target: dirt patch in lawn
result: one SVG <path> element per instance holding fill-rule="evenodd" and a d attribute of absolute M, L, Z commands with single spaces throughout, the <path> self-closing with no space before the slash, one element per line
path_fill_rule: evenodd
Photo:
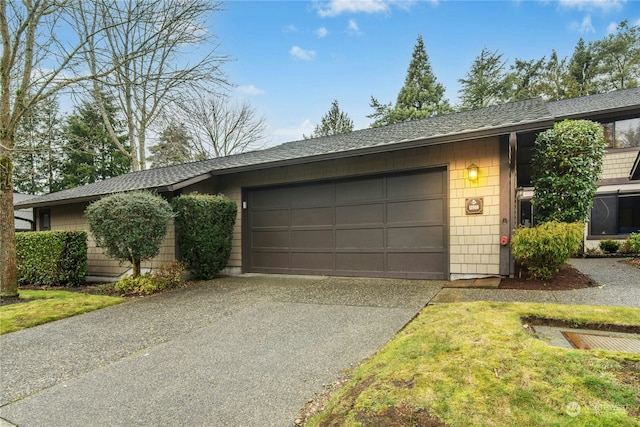
<path fill-rule="evenodd" d="M 516 266 L 515 277 L 511 278 L 502 278 L 498 288 L 505 289 L 548 290 L 566 290 L 579 289 L 597 286 L 598 284 L 592 279 L 566 263 L 555 276 L 548 280 L 530 279 L 528 271 L 520 266 Z"/>

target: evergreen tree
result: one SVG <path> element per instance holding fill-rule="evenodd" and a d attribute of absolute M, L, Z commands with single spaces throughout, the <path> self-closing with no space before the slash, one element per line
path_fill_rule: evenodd
<path fill-rule="evenodd" d="M 309 136 L 303 135 L 305 139 L 334 135 L 353 131 L 354 126 L 353 122 L 349 117 L 347 113 L 340 111 L 338 101 L 334 100 L 329 111 L 322 117 L 320 124 L 316 125 L 313 133 Z"/>
<path fill-rule="evenodd" d="M 627 20 L 620 23 L 617 27 L 617 32 L 608 36 L 604 39 L 593 42 L 592 47 L 597 63 L 598 80 L 600 85 L 599 91 L 603 92 L 628 88 L 636 87 L 640 78 L 640 25 L 630 26 Z"/>
<path fill-rule="evenodd" d="M 508 81 L 507 76 L 504 70 L 506 62 L 502 60 L 502 54 L 499 54 L 497 50 L 492 52 L 485 48 L 483 48 L 482 52 L 475 58 L 470 69 L 466 74 L 466 78 L 457 80 L 463 85 L 460 91 L 462 104 L 461 108 L 465 110 L 480 108 L 505 102 L 508 96 Z"/>
<path fill-rule="evenodd" d="M 390 105 L 380 104 L 373 96 L 370 105 L 376 111 L 367 117 L 375 119 L 371 126 L 373 127 L 441 114 L 452 111 L 448 101 L 444 96 L 445 92 L 444 86 L 438 82 L 432 70 L 422 37 L 419 34 L 407 72 L 404 85 L 397 96 L 396 104 L 392 109 Z"/>
<path fill-rule="evenodd" d="M 567 85 L 568 67 L 566 58 L 559 59 L 555 50 L 553 49 L 549 59 L 544 66 L 541 75 L 540 94 L 548 100 L 554 101 L 567 98 Z"/>
<path fill-rule="evenodd" d="M 511 71 L 508 76 L 507 81 L 509 89 L 509 101 L 514 101 L 533 98 L 540 95 L 540 81 L 545 62 L 544 56 L 542 59 L 525 61 L 525 60 L 516 59 L 515 62 L 511 67 Z"/>
<path fill-rule="evenodd" d="M 112 143 L 97 105 L 91 101 L 85 101 L 82 105 L 76 108 L 74 114 L 68 117 L 64 135 L 65 141 L 64 149 L 66 158 L 61 168 L 62 178 L 57 186 L 56 190 L 71 188 L 127 173 L 130 169 L 130 162 Z M 122 122 L 117 119 L 117 110 L 110 100 L 106 105 L 111 123 L 116 124 L 114 128 L 123 144 L 127 140 Z"/>
<path fill-rule="evenodd" d="M 60 148 L 61 140 L 60 119 L 58 115 L 59 107 L 56 98 L 49 98 L 26 113 L 17 132 L 14 159 L 13 177 L 15 190 L 27 194 L 45 194 L 54 190 L 59 176 Z"/>
<path fill-rule="evenodd" d="M 171 121 L 162 131 L 157 144 L 150 148 L 150 154 L 151 167 L 154 168 L 183 163 L 193 160 L 192 153 L 192 138 L 189 134 L 184 124 L 179 124 Z"/>
<path fill-rule="evenodd" d="M 595 59 L 591 48 L 585 44 L 584 39 L 580 38 L 574 50 L 574 52 L 569 62 L 568 68 L 567 85 L 567 94 L 569 98 L 585 96 L 591 94 L 596 93 L 596 87 L 594 79 L 595 75 Z"/>

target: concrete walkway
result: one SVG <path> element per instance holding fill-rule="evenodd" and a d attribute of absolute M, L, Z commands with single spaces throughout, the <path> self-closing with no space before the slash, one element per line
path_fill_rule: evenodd
<path fill-rule="evenodd" d="M 575 268 L 594 279 L 599 286 L 585 289 L 561 291 L 499 289 L 455 288 L 444 288 L 429 304 L 460 302 L 466 302 L 482 300 L 504 302 L 531 302 L 594 305 L 640 307 L 640 269 L 631 266 L 615 258 L 602 258 L 600 259 L 573 259 L 569 261 Z"/>
<path fill-rule="evenodd" d="M 244 276 L 214 280 L 172 292 L 141 299 L 14 333 L 0 336 L 0 418 L 21 427 L 36 426 L 290 426 L 308 399 L 325 384 L 337 380 L 342 370 L 350 368 L 370 356 L 416 315 L 441 288 L 442 282 L 365 279 L 265 276 Z"/>

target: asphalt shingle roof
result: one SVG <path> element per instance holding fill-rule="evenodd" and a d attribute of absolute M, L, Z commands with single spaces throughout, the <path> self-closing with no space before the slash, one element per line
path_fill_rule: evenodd
<path fill-rule="evenodd" d="M 267 167 L 285 162 L 305 162 L 335 156 L 345 156 L 373 150 L 391 150 L 403 148 L 412 143 L 427 145 L 443 142 L 452 138 L 463 139 L 482 132 L 503 131 L 507 128 L 550 122 L 557 118 L 596 111 L 640 105 L 640 88 L 586 97 L 547 103 L 537 98 L 478 109 L 405 122 L 381 127 L 364 129 L 332 136 L 289 142 L 267 149 L 212 159 L 135 172 L 79 187 L 33 198 L 16 206 L 37 206 L 63 203 L 70 200 L 86 200 L 113 193 L 141 189 L 168 190 L 186 181 L 239 170 Z"/>

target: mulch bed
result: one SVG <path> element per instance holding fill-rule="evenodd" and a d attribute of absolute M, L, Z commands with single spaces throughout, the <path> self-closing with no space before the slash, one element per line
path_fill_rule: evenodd
<path fill-rule="evenodd" d="M 579 289 L 597 286 L 599 285 L 590 278 L 566 263 L 553 278 L 546 280 L 530 279 L 527 270 L 516 265 L 515 278 L 503 278 L 500 283 L 499 288 L 504 289 L 548 290 L 568 290 Z"/>

